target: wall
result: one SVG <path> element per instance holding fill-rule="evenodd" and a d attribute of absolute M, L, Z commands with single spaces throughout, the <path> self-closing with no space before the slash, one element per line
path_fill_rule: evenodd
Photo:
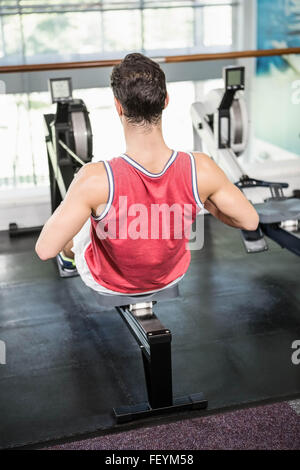
<path fill-rule="evenodd" d="M 257 61 L 255 87 L 256 92 L 253 101 L 255 137 L 260 140 L 284 150 L 281 158 L 295 158 L 300 156 L 300 126 L 299 122 L 300 110 L 300 55 L 289 56 L 260 58 Z M 300 47 L 300 0 L 257 0 L 257 44 L 259 49 L 282 47 Z M 265 156 L 261 150 L 261 158 L 272 159 L 272 155 L 266 150 Z M 299 94 L 295 88 L 299 88 Z"/>

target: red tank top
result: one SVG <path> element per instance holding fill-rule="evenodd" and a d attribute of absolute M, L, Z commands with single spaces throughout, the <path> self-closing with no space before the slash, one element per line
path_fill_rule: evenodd
<path fill-rule="evenodd" d="M 122 293 L 140 293 L 161 289 L 180 277 L 187 271 L 190 261 L 190 252 L 187 245 L 192 222 L 202 207 L 198 192 L 194 157 L 190 153 L 174 152 L 160 174 L 153 174 L 125 154 L 108 162 L 104 162 L 109 182 L 109 198 L 105 209 L 99 217 L 91 216 L 91 242 L 85 252 L 85 258 L 91 273 L 96 282 L 108 289 Z"/>

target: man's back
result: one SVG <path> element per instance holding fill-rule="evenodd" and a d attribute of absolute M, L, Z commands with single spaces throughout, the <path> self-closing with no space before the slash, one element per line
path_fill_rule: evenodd
<path fill-rule="evenodd" d="M 110 244 L 106 239 L 98 242 L 96 223 L 98 218 L 110 217 L 112 205 L 116 203 L 115 196 L 129 197 L 131 205 L 141 204 L 147 207 L 159 203 L 169 207 L 177 203 L 182 210 L 185 203 L 192 204 L 192 219 L 197 208 L 203 206 L 223 222 L 229 225 L 249 230 L 256 230 L 258 223 L 257 213 L 238 188 L 230 182 L 220 168 L 206 154 L 194 154 L 190 156 L 181 152 L 174 158 L 170 148 L 165 143 L 162 132 L 162 112 L 169 102 L 164 73 L 157 63 L 140 54 L 129 54 L 122 62 L 113 69 L 111 80 L 116 109 L 123 127 L 126 143 L 126 154 L 120 159 L 115 159 L 110 163 L 92 163 L 84 166 L 73 181 L 63 202 L 45 225 L 36 246 L 37 254 L 43 259 L 51 258 L 58 254 L 72 256 L 73 238 L 79 236 L 88 220 L 92 218 L 92 239 L 87 231 L 90 250 L 88 272 L 94 282 L 103 283 L 112 286 L 120 292 L 163 285 L 177 275 L 181 275 L 188 267 L 189 257 L 184 238 L 177 240 L 172 225 L 168 240 L 161 235 L 159 239 L 151 240 L 138 236 L 134 239 L 124 239 L 116 237 Z M 86 245 L 82 244 L 79 252 L 85 254 Z M 117 201 L 117 214 L 115 218 L 119 220 L 120 208 Z M 145 219 L 151 224 L 149 214 Z M 130 225 L 126 225 L 127 233 Z M 131 278 L 130 282 L 125 278 Z"/>
<path fill-rule="evenodd" d="M 191 154 L 173 151 L 164 167 L 159 173 L 152 173 L 126 154 L 107 163 L 111 197 L 103 212 L 97 216 L 92 216 L 91 227 L 91 241 L 84 256 L 95 281 L 109 289 L 126 293 L 146 292 L 161 289 L 183 276 L 187 270 L 190 262 L 190 253 L 187 246 L 191 225 L 197 213 L 203 208 L 196 189 L 197 185 L 194 158 Z"/>

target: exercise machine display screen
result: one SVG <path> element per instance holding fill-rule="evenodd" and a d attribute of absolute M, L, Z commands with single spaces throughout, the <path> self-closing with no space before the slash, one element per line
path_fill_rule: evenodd
<path fill-rule="evenodd" d="M 52 101 L 54 103 L 61 101 L 67 100 L 72 98 L 72 93 L 71 78 L 61 78 L 57 79 L 50 79 L 49 82 Z"/>
<path fill-rule="evenodd" d="M 235 67 L 231 68 L 226 68 L 226 78 L 225 76 L 226 84 L 226 89 L 229 90 L 237 90 L 244 89 L 244 75 L 245 75 L 243 67 Z"/>
<path fill-rule="evenodd" d="M 228 85 L 230 86 L 239 85 L 241 82 L 241 71 L 239 70 L 233 70 L 228 73 Z"/>

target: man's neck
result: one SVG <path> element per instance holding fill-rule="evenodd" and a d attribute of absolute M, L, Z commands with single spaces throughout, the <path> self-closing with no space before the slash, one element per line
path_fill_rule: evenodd
<path fill-rule="evenodd" d="M 126 143 L 126 153 L 131 157 L 140 163 L 145 165 L 147 168 L 147 164 L 151 164 L 156 160 L 160 167 L 160 162 L 166 159 L 170 156 L 171 150 L 166 144 L 163 137 L 161 122 L 156 125 L 153 125 L 148 127 L 133 125 L 131 125 L 126 122 L 124 124 L 124 131 Z"/>

